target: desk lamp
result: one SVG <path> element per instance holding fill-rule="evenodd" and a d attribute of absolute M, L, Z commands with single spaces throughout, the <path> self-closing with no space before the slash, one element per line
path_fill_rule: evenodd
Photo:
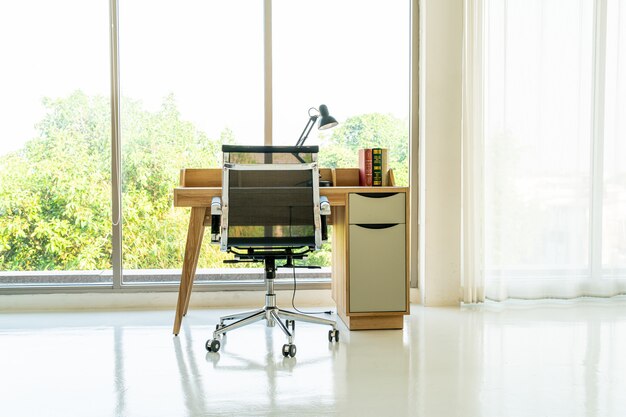
<path fill-rule="evenodd" d="M 318 130 L 322 130 L 329 129 L 337 125 L 338 123 L 335 118 L 329 115 L 328 107 L 323 104 L 319 106 L 319 110 L 313 107 L 310 108 L 308 112 L 309 114 L 309 119 L 297 142 L 295 146 L 298 147 L 302 147 L 316 121 L 319 119 L 318 126 Z M 317 112 L 312 114 L 312 111 Z"/>

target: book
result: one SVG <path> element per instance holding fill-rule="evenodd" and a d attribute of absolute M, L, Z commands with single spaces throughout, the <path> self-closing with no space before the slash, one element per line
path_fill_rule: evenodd
<path fill-rule="evenodd" d="M 385 186 L 389 185 L 387 173 L 388 169 L 388 150 L 385 148 L 372 148 L 372 186 Z"/>
<path fill-rule="evenodd" d="M 391 185 L 389 179 L 388 172 L 389 174 L 388 157 L 388 149 L 386 148 L 381 148 L 382 157 L 382 161 L 381 163 L 382 167 L 381 172 L 382 170 L 382 186 L 387 186 Z"/>
<path fill-rule="evenodd" d="M 359 149 L 359 186 L 372 186 L 372 149 Z"/>

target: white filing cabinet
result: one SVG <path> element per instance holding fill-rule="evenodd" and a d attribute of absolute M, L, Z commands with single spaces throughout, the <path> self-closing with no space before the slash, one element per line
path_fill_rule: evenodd
<path fill-rule="evenodd" d="M 397 193 L 350 193 L 348 205 L 348 264 L 349 272 L 348 276 L 349 302 L 348 314 L 384 312 L 405 314 L 407 310 L 408 290 L 406 251 L 406 192 Z"/>
<path fill-rule="evenodd" d="M 409 215 L 409 189 L 405 187 L 356 187 L 344 187 L 331 187 L 325 191 L 334 204 L 332 211 L 333 237 L 332 268 L 333 278 L 332 295 L 337 304 L 337 314 L 350 330 L 373 329 L 403 329 L 403 316 L 410 313 L 409 296 L 409 244 L 408 237 Z"/>

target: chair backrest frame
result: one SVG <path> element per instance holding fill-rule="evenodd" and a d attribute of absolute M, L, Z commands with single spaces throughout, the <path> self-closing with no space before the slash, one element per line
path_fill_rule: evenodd
<path fill-rule="evenodd" d="M 224 163 L 222 185 L 222 212 L 220 230 L 220 247 L 221 251 L 228 252 L 230 248 L 236 246 L 229 243 L 229 216 L 230 204 L 229 197 L 231 184 L 230 183 L 230 175 L 231 171 L 283 171 L 287 174 L 292 171 L 300 171 L 307 170 L 311 172 L 311 183 L 312 201 L 314 236 L 314 250 L 320 250 L 322 243 L 322 238 L 320 208 L 319 185 L 319 168 L 317 162 L 310 163 L 301 163 L 275 164 L 271 163 L 263 164 L 248 164 Z M 263 248 L 284 247 L 283 245 L 274 245 L 269 243 Z M 238 244 L 236 247 L 241 248 Z"/>

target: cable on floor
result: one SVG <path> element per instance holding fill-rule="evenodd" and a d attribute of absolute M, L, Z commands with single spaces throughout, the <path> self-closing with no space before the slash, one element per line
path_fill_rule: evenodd
<path fill-rule="evenodd" d="M 332 314 L 331 310 L 319 312 L 300 311 L 296 306 L 295 308 L 295 299 L 296 289 L 297 287 L 296 280 L 295 265 L 292 265 L 293 275 L 293 283 L 294 283 L 293 287 L 292 302 L 292 306 L 294 310 L 300 313 L 305 314 Z"/>

